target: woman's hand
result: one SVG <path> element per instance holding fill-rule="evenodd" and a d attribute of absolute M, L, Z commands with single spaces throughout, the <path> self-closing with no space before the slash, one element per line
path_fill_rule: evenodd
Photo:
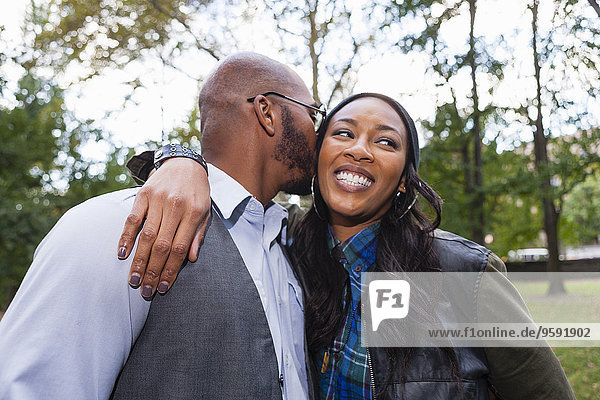
<path fill-rule="evenodd" d="M 210 191 L 206 172 L 200 164 L 193 160 L 185 158 L 173 158 L 165 161 L 163 165 L 151 175 L 145 184 L 138 192 L 131 212 L 127 218 L 118 246 L 118 258 L 125 259 L 129 256 L 135 242 L 136 236 L 140 233 L 137 249 L 129 271 L 129 282 L 132 287 L 142 287 L 142 296 L 149 299 L 157 289 L 159 293 L 165 293 L 172 285 L 186 257 L 192 262 L 196 261 L 200 243 L 203 238 L 211 208 Z"/>

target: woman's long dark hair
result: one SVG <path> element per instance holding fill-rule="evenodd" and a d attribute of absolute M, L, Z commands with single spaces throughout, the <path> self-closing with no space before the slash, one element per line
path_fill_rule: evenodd
<path fill-rule="evenodd" d="M 409 272 L 440 271 L 439 260 L 433 248 L 433 231 L 438 227 L 441 220 L 441 199 L 429 185 L 419 177 L 417 170 L 419 153 L 415 126 L 413 121 L 401 105 L 389 97 L 372 93 L 363 93 L 348 98 L 333 109 L 321 126 L 317 143 L 317 151 L 320 151 L 327 127 L 333 115 L 347 104 L 361 97 L 375 97 L 384 101 L 397 111 L 406 126 L 409 144 L 404 172 L 406 192 L 395 199 L 392 206 L 382 218 L 378 235 L 375 272 L 393 272 L 402 271 Z M 305 322 L 309 351 L 314 354 L 331 345 L 343 326 L 347 310 L 342 307 L 342 299 L 349 275 L 339 262 L 332 257 L 328 248 L 327 234 L 328 230 L 327 209 L 318 187 L 318 179 L 314 180 L 314 204 L 300 222 L 297 228 L 292 249 L 295 261 L 303 272 L 307 285 L 307 299 L 305 307 Z M 402 380 L 405 381 L 405 372 L 413 351 L 405 348 L 386 348 L 390 361 L 385 384 L 381 389 L 384 390 L 391 378 L 393 371 L 401 360 L 403 369 Z M 453 374 L 461 384 L 456 354 L 453 349 L 443 348 L 451 363 Z M 428 203 L 436 217 L 430 220 L 417 203 L 413 203 L 418 195 Z"/>

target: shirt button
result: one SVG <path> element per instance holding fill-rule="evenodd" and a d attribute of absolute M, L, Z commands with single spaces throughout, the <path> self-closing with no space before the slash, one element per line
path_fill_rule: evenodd
<path fill-rule="evenodd" d="M 359 264 L 355 269 L 356 272 L 360 272 L 362 269 L 362 268 Z"/>
<path fill-rule="evenodd" d="M 248 205 L 248 209 L 251 211 L 254 211 L 256 208 L 255 204 L 252 202 L 251 201 Z"/>
<path fill-rule="evenodd" d="M 340 262 L 344 262 L 342 261 L 345 260 L 345 256 L 342 250 L 338 244 L 332 251 L 335 258 L 339 259 Z"/>
<path fill-rule="evenodd" d="M 335 352 L 334 354 L 334 358 L 337 362 L 339 360 L 341 356 L 339 352 Z"/>

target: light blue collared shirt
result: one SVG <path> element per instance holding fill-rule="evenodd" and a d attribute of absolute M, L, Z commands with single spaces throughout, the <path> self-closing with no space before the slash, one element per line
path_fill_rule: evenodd
<path fill-rule="evenodd" d="M 36 251 L 33 262 L 9 308 L 0 323 L 0 398 L 26 400 L 41 399 L 107 399 L 136 339 L 143 328 L 150 306 L 127 282 L 129 262 L 118 260 L 115 254 L 115 242 L 131 209 L 137 189 L 128 189 L 93 198 L 68 211 L 44 239 Z M 212 198 L 242 256 L 257 287 L 273 338 L 280 373 L 284 378 L 284 399 L 304 399 L 308 397 L 304 352 L 303 316 L 300 290 L 279 245 L 279 240 L 285 240 L 285 225 L 286 211 L 277 205 L 271 205 L 264 213 L 262 206 L 237 182 L 213 166 L 209 166 Z"/>

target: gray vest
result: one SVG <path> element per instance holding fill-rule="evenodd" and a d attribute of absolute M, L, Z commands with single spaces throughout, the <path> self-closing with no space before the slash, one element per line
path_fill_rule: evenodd
<path fill-rule="evenodd" d="M 111 399 L 282 399 L 282 393 L 279 381 L 276 355 L 267 321 L 257 289 L 231 237 L 220 218 L 213 213 L 197 261 L 185 265 L 172 287 L 166 295 L 157 295 L 152 302 L 147 320 L 115 385 Z"/>

